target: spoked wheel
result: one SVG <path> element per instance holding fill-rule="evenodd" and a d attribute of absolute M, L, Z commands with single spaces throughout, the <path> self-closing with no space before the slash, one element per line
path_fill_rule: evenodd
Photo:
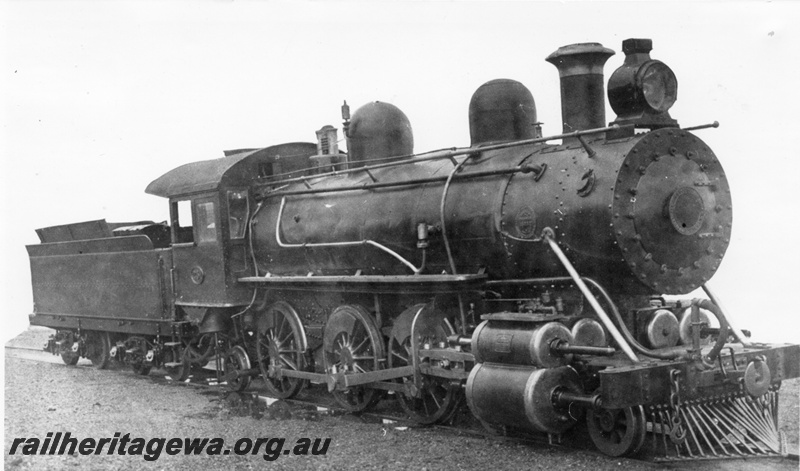
<path fill-rule="evenodd" d="M 163 368 L 172 380 L 182 382 L 189 378 L 192 369 L 190 364 L 184 359 L 185 348 L 182 344 L 181 346 L 173 346 L 168 348 L 164 356 L 164 364 Z"/>
<path fill-rule="evenodd" d="M 455 413 L 463 398 L 460 387 L 445 378 L 423 375 L 419 397 L 409 396 L 402 393 L 397 394 L 398 401 L 406 413 L 416 422 L 422 424 L 446 423 Z M 412 364 L 411 351 L 411 323 L 415 315 L 422 309 L 431 309 L 428 305 L 420 304 L 406 310 L 398 318 L 393 329 L 389 344 L 389 368 L 406 366 Z M 455 333 L 451 326 L 440 313 L 431 311 L 421 313 L 416 326 L 416 333 L 419 347 L 427 343 L 434 345 L 446 340 L 447 336 Z M 407 377 L 404 381 L 411 381 Z"/>
<path fill-rule="evenodd" d="M 328 373 L 340 373 L 349 374 L 370 372 L 380 368 L 380 363 L 385 357 L 385 349 L 383 339 L 372 318 L 363 307 L 355 305 L 344 305 L 335 309 L 326 324 L 323 339 L 323 355 L 325 368 Z M 351 412 L 362 411 L 375 404 L 380 398 L 380 392 L 365 386 L 356 386 L 343 390 L 334 390 L 333 394 L 338 403 Z"/>
<path fill-rule="evenodd" d="M 230 372 L 250 370 L 251 366 L 249 357 L 243 347 L 239 345 L 235 345 L 228 350 L 225 355 L 223 365 L 224 372 L 227 376 Z M 239 376 L 237 378 L 228 380 L 228 386 L 235 391 L 241 391 L 247 388 L 251 382 L 251 375 Z"/>
<path fill-rule="evenodd" d="M 646 423 L 644 411 L 641 405 L 629 408 L 621 409 L 603 409 L 599 410 L 589 409 L 587 415 L 587 423 L 590 436 L 596 447 L 606 455 L 615 457 L 631 455 L 637 452 L 644 442 L 646 431 Z"/>
<path fill-rule="evenodd" d="M 135 374 L 144 376 L 148 375 L 152 367 L 152 362 L 147 360 L 148 346 L 147 342 L 144 338 L 138 337 L 130 337 L 125 343 L 125 348 L 132 353 L 126 353 L 126 359 L 128 355 L 132 355 L 130 363 Z"/>
<path fill-rule="evenodd" d="M 257 319 L 257 353 L 259 365 L 266 387 L 272 396 L 282 399 L 293 397 L 305 386 L 306 380 L 284 376 L 278 377 L 269 377 L 269 370 L 270 365 L 286 369 L 301 371 L 306 368 L 305 355 L 305 337 L 303 329 L 296 311 L 287 302 L 279 302 L 272 305 Z"/>
<path fill-rule="evenodd" d="M 64 363 L 69 366 L 74 366 L 78 363 L 80 356 L 79 352 L 72 349 L 75 343 L 76 337 L 73 332 L 59 332 L 59 337 L 57 337 L 65 343 L 60 348 L 60 355 Z"/>
<path fill-rule="evenodd" d="M 86 355 L 90 360 L 95 368 L 100 369 L 104 369 L 108 367 L 111 359 L 110 352 L 111 348 L 109 334 L 106 332 L 93 332 L 95 331 L 87 333 L 87 350 Z"/>

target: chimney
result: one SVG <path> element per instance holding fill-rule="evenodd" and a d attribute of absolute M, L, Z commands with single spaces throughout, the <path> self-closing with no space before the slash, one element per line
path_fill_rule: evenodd
<path fill-rule="evenodd" d="M 603 67 L 608 58 L 614 55 L 614 51 L 608 49 L 597 43 L 582 43 L 561 47 L 545 59 L 559 69 L 561 88 L 562 120 L 564 133 L 603 127 L 606 125 L 605 110 Z"/>

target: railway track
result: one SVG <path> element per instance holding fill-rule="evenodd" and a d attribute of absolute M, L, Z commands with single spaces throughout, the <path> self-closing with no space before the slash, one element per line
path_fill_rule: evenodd
<path fill-rule="evenodd" d="M 235 414 L 257 410 L 264 413 L 275 407 L 288 408 L 290 416 L 307 419 L 313 415 L 338 417 L 348 415 L 346 410 L 338 406 L 326 392 L 324 385 L 313 385 L 294 398 L 284 400 L 274 399 L 265 395 L 259 380 L 255 380 L 247 391 L 235 392 L 227 390 L 224 384 L 219 384 L 213 370 L 207 369 L 184 382 L 173 381 L 165 374 L 150 374 L 150 380 L 176 387 L 187 387 L 218 394 L 220 403 Z M 565 434 L 560 441 L 549 440 L 547 436 L 536 436 L 498 435 L 487 430 L 464 408 L 460 409 L 450 423 L 430 426 L 422 426 L 411 421 L 394 400 L 383 400 L 376 410 L 349 416 L 358 417 L 361 421 L 401 429 L 427 430 L 456 436 L 467 435 L 493 441 L 539 447 L 545 446 L 566 450 L 575 450 L 605 459 L 613 459 L 581 444 L 589 443 L 588 436 L 579 432 Z M 33 347 L 6 345 L 6 356 L 45 363 L 62 364 L 61 358 Z M 645 451 L 630 460 L 652 464 L 656 460 Z M 790 453 L 781 458 L 764 458 L 767 462 L 786 459 L 798 464 L 800 458 L 797 453 Z M 92 365 L 88 360 L 82 359 L 79 365 Z M 686 460 L 669 460 L 675 464 Z M 741 457 L 727 461 L 741 461 Z"/>

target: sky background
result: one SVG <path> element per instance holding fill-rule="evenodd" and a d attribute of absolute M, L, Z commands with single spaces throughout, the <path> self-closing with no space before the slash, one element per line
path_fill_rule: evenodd
<path fill-rule="evenodd" d="M 357 2 L 287 1 L 190 1 L 138 2 L 0 1 L 0 212 L 0 288 L 4 342 L 26 328 L 32 305 L 28 260 L 24 245 L 38 243 L 35 228 L 101 218 L 111 221 L 167 220 L 167 201 L 144 193 L 146 184 L 172 168 L 193 161 L 221 157 L 224 149 L 265 146 L 292 141 L 315 141 L 315 131 L 327 123 L 341 127 L 340 106 L 345 98 L 354 110 L 371 100 L 389 101 L 404 111 L 412 123 L 416 151 L 469 144 L 467 110 L 470 96 L 482 83 L 499 77 L 519 80 L 533 92 L 545 135 L 561 132 L 558 71 L 543 59 L 562 45 L 595 41 L 619 52 L 606 63 L 606 80 L 622 62 L 621 41 L 633 37 L 653 38 L 652 57 L 668 64 L 679 78 L 679 98 L 671 113 L 683 127 L 720 121 L 720 129 L 697 131 L 722 161 L 732 190 L 734 207 L 733 236 L 726 257 L 711 284 L 740 328 L 752 329 L 757 340 L 800 342 L 800 315 L 794 295 L 799 293 L 800 114 L 800 2 Z M 607 121 L 616 117 L 608 107 Z"/>

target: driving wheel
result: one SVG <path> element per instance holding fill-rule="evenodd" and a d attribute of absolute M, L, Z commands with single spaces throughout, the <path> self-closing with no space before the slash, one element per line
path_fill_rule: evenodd
<path fill-rule="evenodd" d="M 646 430 L 646 424 L 644 410 L 640 405 L 628 408 L 620 409 L 589 409 L 587 413 L 587 423 L 590 436 L 596 447 L 606 455 L 615 457 L 632 455 L 638 451 L 644 442 Z"/>
<path fill-rule="evenodd" d="M 272 396 L 282 399 L 293 397 L 305 386 L 306 380 L 285 376 L 270 376 L 269 369 L 270 365 L 284 369 L 302 371 L 306 368 L 304 332 L 298 316 L 293 307 L 285 302 L 277 302 L 269 307 L 257 320 L 257 355 L 260 369 L 266 387 Z"/>
<path fill-rule="evenodd" d="M 380 369 L 380 362 L 385 359 L 385 349 L 383 339 L 372 318 L 363 307 L 355 305 L 343 305 L 333 311 L 325 327 L 323 338 L 323 358 L 326 371 L 330 374 L 342 373 L 346 375 L 374 371 Z M 351 412 L 362 411 L 375 404 L 380 398 L 380 392 L 365 386 L 355 386 L 342 390 L 334 390 L 333 394 L 338 403 Z"/>
<path fill-rule="evenodd" d="M 418 304 L 404 311 L 396 321 L 390 337 L 388 363 L 390 368 L 412 365 L 411 351 L 411 325 L 415 316 L 420 312 L 415 330 L 419 347 L 426 344 L 434 345 L 447 340 L 447 336 L 455 333 L 451 325 L 441 313 L 434 311 L 430 305 Z M 446 378 L 423 375 L 420 390 L 418 396 L 411 396 L 398 392 L 396 396 L 403 410 L 416 422 L 422 424 L 446 423 L 455 413 L 463 398 L 460 386 L 452 383 Z M 403 381 L 413 381 L 410 377 Z"/>

